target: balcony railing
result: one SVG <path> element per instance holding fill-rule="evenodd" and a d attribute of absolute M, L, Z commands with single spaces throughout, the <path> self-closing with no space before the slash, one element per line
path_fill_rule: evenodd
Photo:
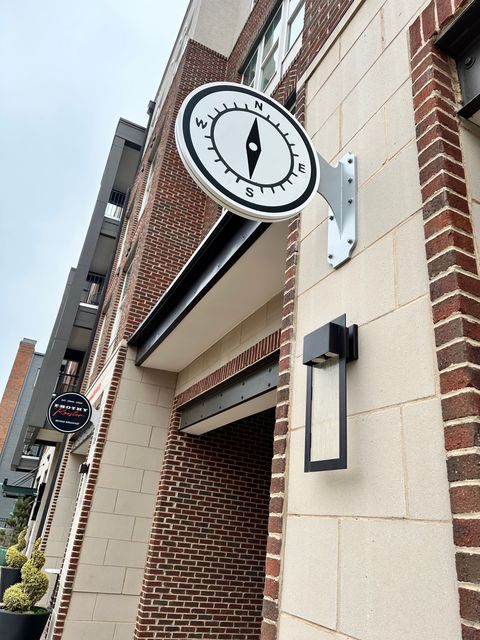
<path fill-rule="evenodd" d="M 31 457 L 40 458 L 42 454 L 43 449 L 43 445 L 37 444 L 33 444 L 35 445 L 26 446 L 23 448 L 22 455 Z"/>
<path fill-rule="evenodd" d="M 59 376 L 54 392 L 56 396 L 63 393 L 75 392 L 77 387 L 78 375 L 76 375 L 61 373 Z"/>
<path fill-rule="evenodd" d="M 120 191 L 112 190 L 109 200 L 104 213 L 105 217 L 117 220 L 120 220 L 125 202 L 126 194 Z"/>
<path fill-rule="evenodd" d="M 89 273 L 87 276 L 87 281 L 83 291 L 81 302 L 88 304 L 94 305 L 98 306 L 100 299 L 105 279 L 105 277 L 101 275 L 93 273 Z"/>

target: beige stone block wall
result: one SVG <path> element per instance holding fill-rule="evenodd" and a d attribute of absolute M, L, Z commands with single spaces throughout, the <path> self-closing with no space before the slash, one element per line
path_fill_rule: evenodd
<path fill-rule="evenodd" d="M 70 454 L 67 463 L 62 484 L 60 490 L 49 536 L 47 542 L 45 551 L 46 559 L 45 567 L 49 569 L 57 569 L 61 568 L 66 548 L 76 503 L 80 482 L 79 467 L 85 459 L 83 455 Z"/>
<path fill-rule="evenodd" d="M 167 430 L 172 407 L 176 377 L 171 373 L 135 367 L 134 354 L 130 349 L 127 357 L 108 433 L 82 548 L 64 634 L 68 640 L 103 638 L 110 640 L 131 640 L 138 605 L 156 494 L 163 457 Z"/>
<path fill-rule="evenodd" d="M 275 332 L 280 327 L 282 310 L 283 295 L 281 292 L 247 318 L 188 366 L 179 373 L 176 394 L 180 393 L 222 366 L 265 337 Z"/>
<path fill-rule="evenodd" d="M 297 292 L 297 327 L 292 392 L 290 444 L 287 465 L 287 509 L 280 608 L 279 640 L 401 640 L 408 638 L 427 640 L 460 640 L 461 635 L 443 435 L 426 265 L 410 77 L 407 27 L 426 3 L 416 0 L 375 0 L 357 3 L 305 77 L 307 98 L 306 125 L 319 151 L 332 163 L 349 150 L 358 158 L 358 242 L 351 260 L 335 272 L 327 265 L 327 206 L 319 197 L 302 213 Z M 345 312 L 349 323 L 359 324 L 359 360 L 348 365 L 348 470 L 304 474 L 303 467 L 305 423 L 306 368 L 302 363 L 303 336 Z"/>
<path fill-rule="evenodd" d="M 480 154 L 480 127 L 468 122 L 462 122 L 460 129 L 460 137 L 463 154 L 467 185 L 468 195 L 471 200 L 471 206 L 474 236 L 477 250 L 477 256 L 480 249 L 480 164 L 479 160 Z"/>

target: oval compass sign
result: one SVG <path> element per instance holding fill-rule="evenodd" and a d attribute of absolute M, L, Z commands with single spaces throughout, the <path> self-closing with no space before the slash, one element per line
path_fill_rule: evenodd
<path fill-rule="evenodd" d="M 54 398 L 48 408 L 47 417 L 48 421 L 53 428 L 64 433 L 73 433 L 80 430 L 88 424 L 90 420 L 92 412 L 92 408 L 90 402 L 84 395 L 77 393 L 63 393 Z"/>
<path fill-rule="evenodd" d="M 201 188 L 220 205 L 247 218 L 269 222 L 287 219 L 305 207 L 317 191 L 320 175 L 317 154 L 310 139 L 298 121 L 280 104 L 263 94 L 243 85 L 221 82 L 203 85 L 192 92 L 183 103 L 176 121 L 176 138 L 179 154 L 189 173 Z"/>

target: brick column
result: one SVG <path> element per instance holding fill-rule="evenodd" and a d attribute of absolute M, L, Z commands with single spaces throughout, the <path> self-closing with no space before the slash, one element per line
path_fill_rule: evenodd
<path fill-rule="evenodd" d="M 480 282 L 475 252 L 470 209 L 459 132 L 452 61 L 435 48 L 432 39 L 452 17 L 462 2 L 450 0 L 438 0 L 430 3 L 410 28 L 410 43 L 413 92 L 425 235 L 433 319 L 436 343 L 452 513 L 463 640 L 480 640 L 480 482 L 480 338 Z"/>
<path fill-rule="evenodd" d="M 295 308 L 295 287 L 300 218 L 296 216 L 289 225 L 282 320 L 280 339 L 279 374 L 277 393 L 276 417 L 270 493 L 270 512 L 268 532 L 267 553 L 265 568 L 265 580 L 262 629 L 261 630 L 261 640 L 276 640 L 277 636 L 279 592 L 279 585 L 281 569 L 281 556 L 284 522 L 285 482 L 287 440 L 289 419 L 290 397 L 290 381 L 293 357 L 294 316 Z"/>

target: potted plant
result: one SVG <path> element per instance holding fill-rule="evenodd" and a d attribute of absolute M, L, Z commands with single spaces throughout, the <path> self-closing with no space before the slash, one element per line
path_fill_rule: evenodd
<path fill-rule="evenodd" d="M 0 601 L 2 601 L 5 590 L 21 580 L 21 568 L 27 561 L 26 554 L 22 553 L 26 546 L 26 541 L 25 539 L 27 530 L 25 527 L 18 535 L 17 544 L 10 546 L 6 553 L 6 566 L 0 566 Z"/>
<path fill-rule="evenodd" d="M 21 582 L 13 585 L 6 590 L 3 597 L 3 603 L 0 609 L 0 639 L 5 640 L 38 640 L 42 634 L 51 611 L 34 605 L 46 594 L 48 587 L 48 577 L 41 570 L 45 562 L 45 556 L 40 549 L 41 540 L 39 538 L 34 545 L 31 557 L 23 566 L 21 570 Z"/>

